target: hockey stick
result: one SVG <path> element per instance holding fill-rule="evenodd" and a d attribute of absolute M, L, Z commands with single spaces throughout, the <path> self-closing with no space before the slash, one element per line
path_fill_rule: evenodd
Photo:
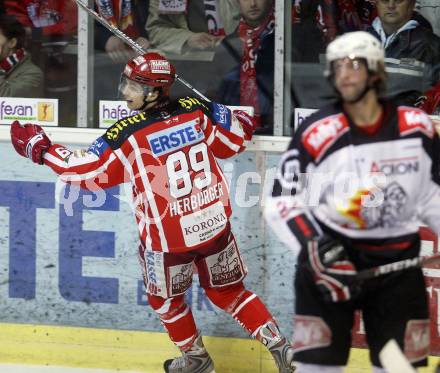
<path fill-rule="evenodd" d="M 115 35 L 127 44 L 140 55 L 146 53 L 144 49 L 137 43 L 123 32 L 116 27 L 112 25 L 106 20 L 96 12 L 85 4 L 80 0 L 75 0 L 78 6 L 80 7 L 96 19 L 100 23 Z M 176 73 L 175 75 L 175 79 L 192 91 L 202 99 L 208 102 L 212 101 L 204 95 Z"/>
<path fill-rule="evenodd" d="M 440 262 L 440 255 L 436 255 L 429 257 L 419 257 L 411 258 L 375 267 L 367 269 L 361 271 L 356 275 L 357 279 L 361 281 L 377 277 L 382 275 L 391 273 L 411 268 L 420 267 L 426 265 L 435 263 Z"/>
<path fill-rule="evenodd" d="M 407 359 L 395 340 L 391 338 L 385 345 L 382 349 L 379 354 L 379 359 L 382 365 L 388 373 L 416 373 L 416 370 L 412 367 L 410 363 Z"/>

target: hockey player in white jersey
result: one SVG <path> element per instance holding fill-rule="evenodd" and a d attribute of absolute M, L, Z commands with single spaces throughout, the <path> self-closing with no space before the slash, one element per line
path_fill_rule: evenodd
<path fill-rule="evenodd" d="M 298 255 L 298 264 L 295 279 L 295 308 L 293 346 L 299 373 L 342 373 L 348 359 L 355 310 L 361 309 L 374 372 L 384 372 L 378 357 L 380 351 L 388 340 L 395 339 L 413 366 L 426 366 L 429 349 L 429 314 L 423 274 L 419 267 L 385 275 L 359 283 L 356 279 L 357 271 L 403 259 L 417 257 L 420 252 L 419 226 L 424 223 L 440 234 L 439 139 L 429 117 L 421 110 L 410 107 L 397 107 L 390 101 L 379 98 L 385 86 L 384 52 L 378 40 L 363 31 L 343 34 L 328 45 L 326 75 L 340 98 L 337 102 L 325 107 L 306 119 L 294 135 L 288 149 L 281 158 L 273 188 L 266 204 L 265 217 L 282 241 Z"/>

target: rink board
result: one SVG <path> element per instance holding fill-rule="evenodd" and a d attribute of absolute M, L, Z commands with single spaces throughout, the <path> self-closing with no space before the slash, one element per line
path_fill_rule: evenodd
<path fill-rule="evenodd" d="M 36 325 L 0 324 L 0 361 L 4 363 L 52 366 L 62 366 L 155 373 L 163 372 L 162 366 L 163 361 L 178 354 L 177 350 L 164 333 L 143 332 L 71 327 L 64 327 Z M 204 341 L 215 362 L 217 371 L 224 373 L 275 373 L 277 370 L 267 350 L 258 342 L 248 339 L 213 337 L 204 337 Z M 368 361 L 368 351 L 363 349 L 352 349 L 346 373 L 366 373 L 371 371 L 370 365 Z M 421 369 L 420 373 L 433 372 L 435 364 L 440 360 L 436 357 L 430 357 L 429 362 L 429 367 Z"/>
<path fill-rule="evenodd" d="M 163 330 L 156 316 L 147 304 L 137 257 L 138 243 L 137 227 L 130 207 L 131 191 L 124 186 L 112 188 L 105 193 L 97 194 L 81 190 L 76 194 L 70 190 L 59 193 L 55 175 L 48 167 L 38 166 L 17 155 L 10 144 L 0 142 L 1 166 L 0 189 L 0 322 L 42 324 L 137 330 L 159 332 Z M 249 270 L 245 285 L 260 295 L 276 317 L 285 333 L 290 336 L 292 332 L 293 296 L 292 283 L 295 259 L 288 249 L 282 246 L 266 228 L 261 215 L 260 195 L 263 191 L 262 180 L 250 179 L 258 176 L 257 167 L 273 173 L 278 158 L 277 154 L 264 155 L 260 152 L 247 152 L 230 161 L 222 162 L 225 176 L 230 179 L 233 209 L 232 226 L 240 249 Z M 197 277 L 187 296 L 187 302 L 192 306 L 198 325 L 204 334 L 225 337 L 246 337 L 247 333 L 227 314 L 213 307 L 198 284 Z"/>

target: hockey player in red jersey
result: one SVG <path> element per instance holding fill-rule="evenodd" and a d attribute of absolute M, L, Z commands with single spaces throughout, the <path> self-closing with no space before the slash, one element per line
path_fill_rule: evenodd
<path fill-rule="evenodd" d="M 231 209 L 227 184 L 216 158 L 228 158 L 244 150 L 247 142 L 252 136 L 255 125 L 252 117 L 241 111 L 233 113 L 221 104 L 203 102 L 195 98 L 187 97 L 171 101 L 168 93 L 175 77 L 174 66 L 158 53 L 147 53 L 128 62 L 122 75 L 120 89 L 130 108 L 139 110 L 138 114 L 119 120 L 94 142 L 86 152 L 73 152 L 63 146 L 51 143 L 40 126 L 29 124 L 22 126 L 16 121 L 11 127 L 12 143 L 19 154 L 31 158 L 34 162 L 50 166 L 64 181 L 78 184 L 87 189 L 105 188 L 131 181 L 140 240 L 139 253 L 149 303 L 160 319 L 171 339 L 182 352 L 182 357 L 167 360 L 164 365 L 165 371 L 175 373 L 214 373 L 214 365 L 202 342 L 201 336 L 195 324 L 190 307 L 185 303 L 184 294 L 191 285 L 194 266 L 197 267 L 200 283 L 213 303 L 230 314 L 254 337 L 265 345 L 273 355 L 280 372 L 294 372 L 290 343 L 281 334 L 275 321 L 258 296 L 246 289 L 243 284 L 246 269 L 232 232 L 229 220 Z"/>
<path fill-rule="evenodd" d="M 295 309 L 293 345 L 299 373 L 342 373 L 348 358 L 355 310 L 361 309 L 374 373 L 385 372 L 379 359 L 379 352 L 390 339 L 394 339 L 414 366 L 426 366 L 429 349 L 429 318 L 426 292 L 422 269 L 414 268 L 385 275 L 359 283 L 356 278 L 357 271 L 405 259 L 417 257 L 420 253 L 419 226 L 424 223 L 440 235 L 440 205 L 439 138 L 429 117 L 418 108 L 397 106 L 391 101 L 379 99 L 386 82 L 383 48 L 375 38 L 365 32 L 360 31 L 341 35 L 327 46 L 327 76 L 339 97 L 338 101 L 323 108 L 306 119 L 294 135 L 288 149 L 282 156 L 272 192 L 266 204 L 265 217 L 280 239 L 298 255 L 298 263 L 295 279 Z"/>

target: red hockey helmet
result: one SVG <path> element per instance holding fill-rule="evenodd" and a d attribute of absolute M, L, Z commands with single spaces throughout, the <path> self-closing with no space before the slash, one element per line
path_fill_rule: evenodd
<path fill-rule="evenodd" d="M 171 86 L 175 79 L 175 67 L 164 57 L 157 53 L 146 53 L 129 61 L 125 67 L 122 75 L 129 79 L 142 85 L 153 87 L 162 87 L 166 88 Z"/>

